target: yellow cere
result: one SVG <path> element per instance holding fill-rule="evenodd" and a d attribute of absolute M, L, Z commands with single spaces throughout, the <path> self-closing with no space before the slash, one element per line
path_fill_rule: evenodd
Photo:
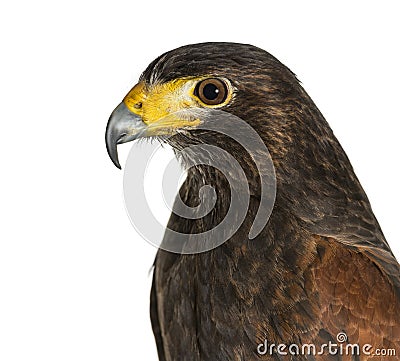
<path fill-rule="evenodd" d="M 179 128 L 198 125 L 202 122 L 195 115 L 194 109 L 202 107 L 213 108 L 216 107 L 203 104 L 194 94 L 194 89 L 199 81 L 206 78 L 180 78 L 166 83 L 150 85 L 141 82 L 134 86 L 124 99 L 124 102 L 128 109 L 142 118 L 143 122 L 152 128 Z M 230 94 L 224 104 L 228 103 L 231 97 L 232 90 Z"/>

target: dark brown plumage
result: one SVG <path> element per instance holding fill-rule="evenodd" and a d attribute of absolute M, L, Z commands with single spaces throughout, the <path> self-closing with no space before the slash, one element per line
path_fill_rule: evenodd
<path fill-rule="evenodd" d="M 236 89 L 234 99 L 223 109 L 247 121 L 258 133 L 268 148 L 275 166 L 277 181 L 277 198 L 272 215 L 262 232 L 253 240 L 248 240 L 248 233 L 259 204 L 259 178 L 251 159 L 241 147 L 222 135 L 193 130 L 173 136 L 169 141 L 176 148 L 198 142 L 216 145 L 236 155 L 249 180 L 251 198 L 246 220 L 232 238 L 217 248 L 201 254 L 183 255 L 160 250 L 156 256 L 151 300 L 151 317 L 160 360 L 167 361 L 290 359 L 295 360 L 369 360 L 370 356 L 291 356 L 259 356 L 256 346 L 266 339 L 274 343 L 295 344 L 314 343 L 318 345 L 336 340 L 338 332 L 346 332 L 350 343 L 370 344 L 377 348 L 395 348 L 400 356 L 400 268 L 386 241 L 365 194 L 347 157 L 324 118 L 291 71 L 265 51 L 249 45 L 225 43 L 206 43 L 186 46 L 166 53 L 149 65 L 140 79 L 146 83 L 164 82 L 183 77 L 209 75 L 228 78 Z M 187 205 L 194 206 L 199 202 L 199 190 L 205 184 L 211 184 L 219 195 L 214 210 L 201 220 L 188 220 L 172 214 L 168 228 L 187 233 L 195 233 L 218 224 L 228 209 L 230 194 L 226 179 L 215 168 L 200 166 L 191 169 L 180 191 L 181 198 Z M 375 357 L 374 360 L 398 360 L 399 357 Z"/>

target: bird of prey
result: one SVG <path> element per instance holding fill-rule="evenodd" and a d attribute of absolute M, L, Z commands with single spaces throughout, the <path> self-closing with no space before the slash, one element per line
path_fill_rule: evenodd
<path fill-rule="evenodd" d="M 163 54 L 151 63 L 142 74 L 138 82 L 111 115 L 106 129 L 106 140 L 109 156 L 118 168 L 117 144 L 145 137 L 157 138 L 170 144 L 177 151 L 194 144 L 208 144 L 233 154 L 244 171 L 248 183 L 250 198 L 246 215 L 240 227 L 222 245 L 201 253 L 173 252 L 160 248 L 155 259 L 151 297 L 150 315 L 160 361 L 345 360 L 400 360 L 400 268 L 373 213 L 370 203 L 345 153 L 328 124 L 293 72 L 267 52 L 254 46 L 234 43 L 202 43 L 181 47 Z M 249 237 L 250 228 L 260 205 L 260 178 L 253 160 L 242 146 L 224 134 L 198 128 L 205 118 L 217 109 L 243 120 L 254 129 L 267 147 L 275 169 L 276 195 L 272 213 L 256 238 Z M 200 201 L 201 188 L 206 185 L 214 187 L 216 199 L 213 210 L 199 219 L 183 217 L 174 210 L 167 227 L 183 234 L 195 234 L 216 227 L 226 214 L 231 195 L 226 177 L 204 160 L 189 169 L 179 192 L 180 200 L 189 207 L 196 207 Z M 302 352 L 303 345 L 315 345 L 320 352 Z M 325 346 L 337 344 L 337 352 L 329 352 Z M 346 352 L 338 349 L 348 345 L 355 349 Z M 212 152 L 203 152 L 201 158 L 213 157 Z M 171 241 L 172 233 L 166 234 L 163 242 Z"/>

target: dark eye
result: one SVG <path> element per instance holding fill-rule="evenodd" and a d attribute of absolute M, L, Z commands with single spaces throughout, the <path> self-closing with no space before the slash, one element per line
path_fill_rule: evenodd
<path fill-rule="evenodd" d="M 228 92 L 227 86 L 226 86 L 225 82 L 219 79 L 213 78 L 209 78 L 211 79 L 206 79 L 199 82 L 196 87 L 195 91 L 195 95 L 204 103 L 208 105 L 217 105 L 222 103 L 226 100 Z"/>

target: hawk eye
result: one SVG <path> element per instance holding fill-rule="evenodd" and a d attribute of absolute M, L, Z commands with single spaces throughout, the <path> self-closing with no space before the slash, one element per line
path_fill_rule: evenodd
<path fill-rule="evenodd" d="M 211 78 L 200 81 L 197 85 L 195 89 L 195 94 L 204 104 L 211 105 L 218 105 L 222 103 L 226 100 L 228 92 L 227 86 L 226 86 L 225 82 L 219 79 Z"/>

